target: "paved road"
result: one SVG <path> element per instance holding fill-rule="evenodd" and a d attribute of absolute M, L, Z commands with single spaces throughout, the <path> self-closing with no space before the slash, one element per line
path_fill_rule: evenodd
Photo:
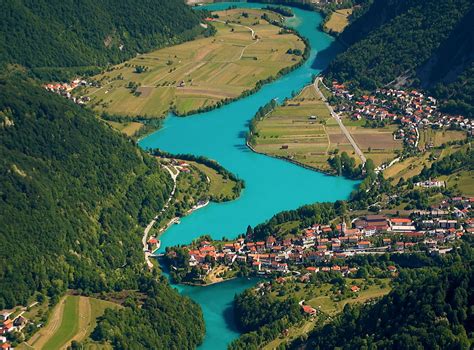
<path fill-rule="evenodd" d="M 344 125 L 339 115 L 335 113 L 332 107 L 328 102 L 325 97 L 320 90 L 318 86 L 318 82 L 321 81 L 321 77 L 317 77 L 314 82 L 313 85 L 316 91 L 320 96 L 325 103 L 332 117 L 336 120 L 340 127 L 342 131 L 351 144 L 359 158 L 362 160 L 363 164 L 365 164 L 366 160 L 366 158 L 349 132 Z"/>

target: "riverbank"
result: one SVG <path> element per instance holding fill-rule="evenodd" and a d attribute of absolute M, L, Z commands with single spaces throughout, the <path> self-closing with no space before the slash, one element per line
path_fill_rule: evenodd
<path fill-rule="evenodd" d="M 293 164 L 309 170 L 324 174 L 330 176 L 334 176 L 338 175 L 334 172 L 329 171 L 326 169 L 319 168 L 308 165 L 289 158 L 282 156 L 275 155 L 269 154 L 262 152 L 257 151 L 249 142 L 246 142 L 246 145 L 252 152 L 276 159 L 282 160 Z"/>

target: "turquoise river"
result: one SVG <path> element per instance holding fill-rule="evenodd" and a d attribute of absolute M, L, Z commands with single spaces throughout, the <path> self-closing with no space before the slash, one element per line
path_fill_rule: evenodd
<path fill-rule="evenodd" d="M 246 187 L 238 200 L 220 204 L 212 203 L 182 219 L 180 225 L 174 225 L 161 236 L 161 251 L 170 246 L 188 243 L 205 233 L 217 238 L 226 237 L 231 238 L 245 232 L 247 226 L 261 223 L 280 211 L 297 208 L 301 205 L 321 201 L 333 201 L 347 198 L 357 183 L 340 177 L 329 176 L 297 166 L 291 163 L 254 153 L 245 146 L 245 134 L 248 129 L 248 123 L 259 108 L 274 98 L 281 101 L 311 83 L 313 76 L 319 73 L 335 55 L 338 49 L 336 44 L 332 38 L 318 29 L 322 19 L 319 14 L 294 8 L 295 17 L 287 20 L 287 24 L 295 28 L 300 34 L 309 39 L 311 46 L 311 56 L 304 65 L 285 76 L 265 86 L 253 95 L 212 111 L 183 118 L 169 116 L 160 130 L 140 141 L 140 146 L 145 149 L 159 148 L 172 153 L 189 153 L 214 159 L 244 180 Z M 230 342 L 240 336 L 233 323 L 232 310 L 232 302 L 234 295 L 254 285 L 255 281 L 244 279 L 236 279 L 223 283 L 206 287 L 175 286 L 180 292 L 196 301 L 202 308 L 206 325 L 206 336 L 200 349 L 225 349 Z M 241 7 L 260 7 L 264 5 L 252 3 L 220 3 L 207 6 L 210 10 L 222 10 L 231 5 Z"/>

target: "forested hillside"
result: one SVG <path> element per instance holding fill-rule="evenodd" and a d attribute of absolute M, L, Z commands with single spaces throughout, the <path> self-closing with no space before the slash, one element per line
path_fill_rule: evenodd
<path fill-rule="evenodd" d="M 459 252 L 447 257 L 441 266 L 407 270 L 402 271 L 396 281 L 392 292 L 376 303 L 358 307 L 346 306 L 343 313 L 330 323 L 315 330 L 306 341 L 293 343 L 292 348 L 329 349 L 470 349 L 474 327 L 474 310 L 472 306 L 474 295 L 474 251 L 469 245 L 465 244 Z"/>
<path fill-rule="evenodd" d="M 117 63 L 140 52 L 190 39 L 203 30 L 199 25 L 201 13 L 193 11 L 180 0 L 157 1 L 153 0 L 132 1 L 118 0 L 49 1 L 45 0 L 5 0 L 0 3 L 0 63 L 18 63 L 28 67 L 64 67 L 87 66 L 103 66 L 109 63 Z"/>
<path fill-rule="evenodd" d="M 26 303 L 28 297 L 37 290 L 55 297 L 69 287 L 97 293 L 111 289 L 136 288 L 136 276 L 144 271 L 144 260 L 140 241 L 142 228 L 162 207 L 172 188 L 172 181 L 153 158 L 148 156 L 85 110 L 22 80 L 16 79 L 0 80 L 0 209 L 0 240 L 2 247 L 0 251 L 0 309 Z"/>
<path fill-rule="evenodd" d="M 439 97 L 443 98 L 451 110 L 473 116 L 472 97 L 472 84 L 473 35 L 472 31 L 473 3 L 468 0 L 446 0 L 442 1 L 430 0 L 375 0 L 367 12 L 347 27 L 339 38 L 350 47 L 329 65 L 326 74 L 329 79 L 353 83 L 354 87 L 369 90 L 392 83 L 428 87 Z M 453 84 L 448 86 L 435 86 L 439 82 Z"/>

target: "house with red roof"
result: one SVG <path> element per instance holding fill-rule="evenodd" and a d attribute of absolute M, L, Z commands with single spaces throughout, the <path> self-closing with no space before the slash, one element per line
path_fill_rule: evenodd
<path fill-rule="evenodd" d="M 311 306 L 302 304 L 302 308 L 303 312 L 312 316 L 316 315 L 317 311 L 317 310 L 312 307 Z"/>
<path fill-rule="evenodd" d="M 350 290 L 354 293 L 358 293 L 360 291 L 360 287 L 359 287 L 355 285 L 354 285 L 350 287 Z"/>

